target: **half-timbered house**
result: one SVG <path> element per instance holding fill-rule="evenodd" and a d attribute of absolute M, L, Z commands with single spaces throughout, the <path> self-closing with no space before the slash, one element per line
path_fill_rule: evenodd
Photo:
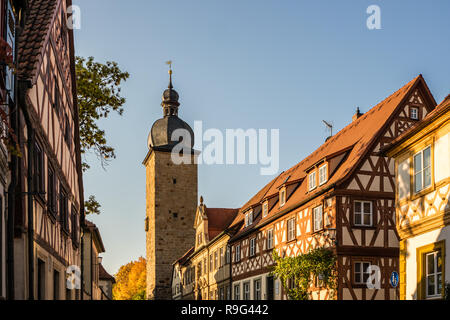
<path fill-rule="evenodd" d="M 8 164 L 8 150 L 5 142 L 9 134 L 9 122 L 7 116 L 10 109 L 10 104 L 13 104 L 14 95 L 11 90 L 11 85 L 14 78 L 12 71 L 7 65 L 14 62 L 13 52 L 14 44 L 10 26 L 14 31 L 14 19 L 8 19 L 8 17 L 13 11 L 13 5 L 8 1 L 0 0 L 0 93 L 0 189 L 0 300 L 6 299 L 6 283 L 7 279 L 6 274 L 7 266 L 6 262 L 7 258 L 8 239 L 7 234 L 7 214 L 6 210 L 7 190 L 10 178 Z"/>
<path fill-rule="evenodd" d="M 409 300 L 414 299 L 442 299 L 445 295 L 444 286 L 450 282 L 450 133 L 450 94 L 446 99 L 422 120 L 411 129 L 400 136 L 383 150 L 389 156 L 395 158 L 396 186 L 396 216 L 397 228 L 400 238 L 400 298 Z"/>
<path fill-rule="evenodd" d="M 272 251 L 276 249 L 280 256 L 293 256 L 305 253 L 314 248 L 323 247 L 330 248 L 337 257 L 337 289 L 333 292 L 322 287 L 317 280 L 311 288 L 311 299 L 398 299 L 398 291 L 390 286 L 389 277 L 393 271 L 398 271 L 399 239 L 395 226 L 394 181 L 394 160 L 379 154 L 380 149 L 431 112 L 436 104 L 423 78 L 419 76 L 362 115 L 358 109 L 350 124 L 333 136 L 329 137 L 326 142 L 298 164 L 282 173 L 263 188 L 240 210 L 238 218 L 246 222 L 230 241 L 232 248 L 233 299 L 287 299 L 281 283 L 271 277 Z M 370 265 L 380 269 L 380 283 L 373 282 L 369 289 Z"/>
<path fill-rule="evenodd" d="M 20 18 L 17 24 L 17 78 L 16 95 L 18 108 L 12 119 L 19 141 L 21 157 L 13 157 L 11 164 L 14 186 L 10 193 L 12 197 L 9 207 L 14 213 L 14 299 L 74 299 L 80 297 L 78 285 L 81 281 L 76 281 L 72 290 L 66 290 L 66 269 L 71 265 L 73 270 L 79 270 L 81 264 L 80 245 L 80 225 L 83 215 L 83 198 L 79 133 L 78 110 L 76 100 L 74 44 L 73 31 L 68 28 L 67 19 L 71 0 L 30 0 L 25 7 L 14 15 Z"/>
<path fill-rule="evenodd" d="M 234 221 L 239 209 L 215 208 L 208 208 L 203 202 L 203 197 L 200 197 L 200 204 L 197 208 L 194 221 L 195 236 L 193 249 L 189 251 L 189 255 L 185 255 L 174 264 L 172 288 L 173 288 L 173 298 L 193 298 L 197 300 L 227 300 L 231 299 L 230 257 L 230 250 L 228 245 L 228 241 L 237 228 L 229 229 L 228 226 Z M 189 289 L 189 292 L 183 292 L 183 290 L 177 289 L 177 284 L 184 288 Z"/>

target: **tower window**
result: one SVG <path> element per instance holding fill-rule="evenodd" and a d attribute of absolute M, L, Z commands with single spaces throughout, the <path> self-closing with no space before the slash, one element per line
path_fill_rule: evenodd
<path fill-rule="evenodd" d="M 178 217 L 178 213 L 171 213 L 173 214 L 173 218 L 177 218 Z"/>
<path fill-rule="evenodd" d="M 174 178 L 172 179 L 173 183 L 174 184 L 178 183 L 177 182 L 176 178 Z"/>

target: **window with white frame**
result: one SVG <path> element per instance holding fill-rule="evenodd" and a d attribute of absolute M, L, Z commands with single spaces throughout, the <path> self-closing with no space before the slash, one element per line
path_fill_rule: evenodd
<path fill-rule="evenodd" d="M 416 120 L 420 119 L 419 118 L 419 111 L 417 107 L 411 107 L 410 110 L 410 115 L 411 119 Z"/>
<path fill-rule="evenodd" d="M 366 284 L 368 279 L 370 275 L 369 270 L 370 264 L 371 266 L 370 262 L 355 262 L 354 265 L 354 280 L 355 284 Z"/>
<path fill-rule="evenodd" d="M 354 204 L 354 225 L 357 226 L 372 226 L 373 222 L 373 213 L 372 202 L 370 201 L 355 201 Z"/>
<path fill-rule="evenodd" d="M 240 284 L 236 284 L 235 286 L 234 284 L 234 300 L 240 300 Z"/>
<path fill-rule="evenodd" d="M 246 228 L 249 224 L 248 223 L 248 213 L 246 213 L 245 216 L 245 226 Z"/>
<path fill-rule="evenodd" d="M 294 240 L 296 235 L 295 234 L 295 217 L 290 219 L 287 222 L 287 241 L 289 241 Z"/>
<path fill-rule="evenodd" d="M 243 292 L 244 290 L 243 296 L 244 300 L 250 300 L 250 282 L 245 282 L 243 285 L 244 289 Z"/>
<path fill-rule="evenodd" d="M 284 205 L 286 201 L 286 190 L 284 189 L 283 188 L 280 192 L 279 197 L 280 197 L 279 201 L 280 203 L 280 207 Z"/>
<path fill-rule="evenodd" d="M 440 297 L 442 294 L 443 283 L 442 270 L 442 266 L 443 264 L 441 250 L 440 250 L 429 253 L 425 255 L 426 262 L 426 297 L 431 298 Z"/>
<path fill-rule="evenodd" d="M 267 249 L 272 249 L 273 247 L 273 228 L 268 230 L 267 231 Z"/>
<path fill-rule="evenodd" d="M 224 249 L 222 248 L 220 248 L 220 263 L 219 267 L 220 267 L 224 266 L 225 262 Z"/>
<path fill-rule="evenodd" d="M 327 163 L 319 168 L 319 185 L 322 185 L 327 182 Z"/>
<path fill-rule="evenodd" d="M 214 270 L 217 270 L 218 268 L 218 253 L 216 250 L 214 253 Z"/>
<path fill-rule="evenodd" d="M 318 207 L 313 208 L 313 231 L 315 232 L 320 230 L 323 229 L 323 210 L 322 206 L 318 206 Z"/>
<path fill-rule="evenodd" d="M 308 176 L 308 190 L 310 191 L 316 188 L 316 172 L 314 171 L 315 172 L 311 172 Z"/>
<path fill-rule="evenodd" d="M 253 284 L 254 286 L 254 293 L 253 300 L 261 300 L 261 279 L 255 279 Z"/>
<path fill-rule="evenodd" d="M 239 262 L 241 257 L 240 252 L 240 244 L 238 244 L 237 246 L 236 244 L 235 251 L 235 261 L 238 262 Z"/>
<path fill-rule="evenodd" d="M 414 188 L 415 192 L 419 192 L 424 189 L 431 185 L 431 148 L 430 146 L 417 153 L 414 157 Z"/>
<path fill-rule="evenodd" d="M 251 238 L 250 241 L 250 249 L 249 247 L 250 252 L 250 256 L 254 256 L 255 255 L 256 247 L 256 238 Z"/>
<path fill-rule="evenodd" d="M 263 212 L 263 217 L 266 217 L 268 213 L 268 203 L 267 201 L 263 203 L 263 210 L 262 208 Z"/>
<path fill-rule="evenodd" d="M 253 211 L 250 211 L 248 214 L 248 223 L 250 226 L 253 222 Z"/>

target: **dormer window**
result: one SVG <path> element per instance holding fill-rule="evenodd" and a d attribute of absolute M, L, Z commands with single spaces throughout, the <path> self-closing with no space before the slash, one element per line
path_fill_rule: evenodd
<path fill-rule="evenodd" d="M 282 189 L 279 194 L 279 198 L 280 206 L 281 207 L 285 204 L 286 200 L 286 190 L 284 189 Z"/>
<path fill-rule="evenodd" d="M 308 190 L 310 191 L 316 188 L 317 184 L 316 183 L 316 171 L 312 172 L 311 172 L 308 177 Z"/>
<path fill-rule="evenodd" d="M 247 227 L 253 223 L 253 211 L 252 211 L 245 213 L 245 227 Z"/>
<path fill-rule="evenodd" d="M 411 107 L 410 110 L 410 118 L 414 120 L 418 120 L 419 118 L 419 114 L 418 110 L 419 111 L 417 107 Z"/>
<path fill-rule="evenodd" d="M 327 164 L 325 164 L 319 168 L 319 185 L 322 185 L 327 182 Z"/>
<path fill-rule="evenodd" d="M 200 245 L 202 242 L 202 233 L 199 233 L 198 236 L 197 245 Z"/>
<path fill-rule="evenodd" d="M 267 201 L 263 203 L 262 209 L 263 213 L 263 217 L 266 217 L 268 213 L 268 203 Z"/>

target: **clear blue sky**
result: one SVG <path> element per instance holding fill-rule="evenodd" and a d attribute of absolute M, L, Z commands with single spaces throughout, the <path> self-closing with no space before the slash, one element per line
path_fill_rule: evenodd
<path fill-rule="evenodd" d="M 102 205 L 102 215 L 90 217 L 100 228 L 105 246 L 104 265 L 109 272 L 116 273 L 121 265 L 145 255 L 145 171 L 142 162 L 147 152 L 147 136 L 153 122 L 162 116 L 161 95 L 168 82 L 166 60 L 174 60 L 174 86 L 180 95 L 180 117 L 192 125 L 195 120 L 202 120 L 204 128 L 251 128 L 280 129 L 280 172 L 299 162 L 323 142 L 327 134 L 321 119 L 332 121 L 337 131 L 348 124 L 357 106 L 364 112 L 419 74 L 423 75 L 438 103 L 450 92 L 450 18 L 450 1 L 375 1 L 311 1 L 233 1 L 221 1 L 75 0 L 81 9 L 82 29 L 75 31 L 76 55 L 93 56 L 99 61 L 114 60 L 132 75 L 123 87 L 123 94 L 127 99 L 124 116 L 113 116 L 102 123 L 110 144 L 116 148 L 117 157 L 105 171 L 91 159 L 92 167 L 84 176 L 86 197 L 94 193 Z M 199 166 L 199 192 L 209 207 L 239 207 L 273 177 L 259 175 L 259 166 L 204 166 Z M 375 3 L 381 7 L 381 30 L 368 30 L 366 26 L 366 7 Z"/>

